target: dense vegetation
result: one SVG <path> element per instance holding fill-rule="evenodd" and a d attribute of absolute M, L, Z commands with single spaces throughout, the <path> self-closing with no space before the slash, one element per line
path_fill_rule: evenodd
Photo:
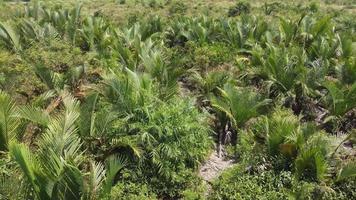
<path fill-rule="evenodd" d="M 0 199 L 261 199 L 356 199 L 356 165 L 354 145 L 356 141 L 356 6 L 353 0 L 328 0 L 319 2 L 251 1 L 203 1 L 137 0 L 87 1 L 78 2 L 68 1 L 32 1 L 28 3 L 0 1 Z M 211 182 L 204 181 L 197 172 L 212 152 L 226 149 L 226 157 L 236 160 L 235 164 Z"/>

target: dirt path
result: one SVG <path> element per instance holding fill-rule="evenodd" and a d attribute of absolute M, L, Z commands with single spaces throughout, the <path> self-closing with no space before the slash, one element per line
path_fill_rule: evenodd
<path fill-rule="evenodd" d="M 228 159 L 224 156 L 219 156 L 216 150 L 210 156 L 208 160 L 202 165 L 199 171 L 199 175 L 206 183 L 207 189 L 205 195 L 206 198 L 210 194 L 212 189 L 211 185 L 211 181 L 212 181 L 220 176 L 223 171 L 233 166 L 235 161 L 231 159 Z"/>
<path fill-rule="evenodd" d="M 202 166 L 199 171 L 199 176 L 201 176 L 203 180 L 209 182 L 218 177 L 221 173 L 221 172 L 230 167 L 234 164 L 234 160 L 228 159 L 222 156 L 220 158 L 215 150 L 214 152 L 209 158 Z"/>

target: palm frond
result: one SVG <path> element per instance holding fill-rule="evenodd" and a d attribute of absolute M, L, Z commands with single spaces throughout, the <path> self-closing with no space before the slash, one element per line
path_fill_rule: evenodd
<path fill-rule="evenodd" d="M 2 22 L 0 22 L 0 39 L 5 43 L 8 48 L 14 50 L 14 51 L 18 51 L 21 50 L 21 46 L 20 39 L 19 35 L 17 34 L 14 28 L 10 25 L 6 23 Z"/>
<path fill-rule="evenodd" d="M 7 149 L 8 145 L 11 140 L 14 139 L 17 134 L 16 131 L 19 124 L 19 122 L 17 118 L 16 117 L 16 108 L 14 102 L 12 101 L 10 96 L 5 93 L 1 91 L 0 92 L 0 151 L 8 150 Z"/>
<path fill-rule="evenodd" d="M 347 164 L 339 171 L 337 178 L 337 181 L 341 181 L 348 178 L 353 177 L 355 177 L 356 175 L 356 162 L 351 162 Z"/>
<path fill-rule="evenodd" d="M 17 164 L 21 169 L 22 172 L 27 179 L 31 185 L 36 194 L 39 199 L 49 199 L 50 197 L 49 192 L 51 192 L 47 190 L 50 190 L 48 183 L 44 176 L 40 170 L 41 168 L 38 164 L 38 162 L 36 158 L 31 155 L 33 155 L 28 148 L 28 147 L 23 144 L 15 143 L 17 142 L 12 142 L 9 146 L 9 151 L 11 156 Z"/>
<path fill-rule="evenodd" d="M 111 156 L 108 160 L 107 168 L 106 173 L 106 179 L 103 188 L 103 195 L 111 194 L 110 193 L 111 189 L 114 183 L 115 178 L 117 174 L 121 169 L 125 167 L 127 161 L 126 160 L 124 157 Z"/>
<path fill-rule="evenodd" d="M 24 119 L 25 119 L 38 124 L 41 125 L 45 126 L 49 123 L 50 119 L 50 117 L 48 113 L 43 110 L 39 108 L 27 105 L 22 106 L 18 107 L 17 112 L 18 117 Z"/>

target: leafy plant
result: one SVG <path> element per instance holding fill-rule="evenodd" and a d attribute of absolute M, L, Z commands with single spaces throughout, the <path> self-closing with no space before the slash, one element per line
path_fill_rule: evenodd
<path fill-rule="evenodd" d="M 347 164 L 339 171 L 339 173 L 337 179 L 337 181 L 342 181 L 343 179 L 350 178 L 356 176 L 356 166 L 355 162 L 351 162 Z"/>
<path fill-rule="evenodd" d="M 235 6 L 229 8 L 228 15 L 229 17 L 233 17 L 245 13 L 245 14 L 250 12 L 251 7 L 249 3 L 247 2 L 240 2 L 242 1 L 238 2 Z"/>
<path fill-rule="evenodd" d="M 0 39 L 4 42 L 7 47 L 7 48 L 17 51 L 21 50 L 22 46 L 21 48 L 20 38 L 18 34 L 14 28 L 10 25 L 6 23 L 2 22 L 0 24 Z"/>
<path fill-rule="evenodd" d="M 356 84 L 354 84 L 348 87 L 344 88 L 339 83 L 331 81 L 326 81 L 324 85 L 328 91 L 329 92 L 327 97 L 326 98 L 327 104 L 329 107 L 332 114 L 332 115 L 337 117 L 342 116 L 350 110 L 354 108 L 356 105 L 355 106 L 356 95 L 355 97 Z"/>
<path fill-rule="evenodd" d="M 15 139 L 17 135 L 16 130 L 19 125 L 19 122 L 17 118 L 16 119 L 16 114 L 15 105 L 10 96 L 2 91 L 0 91 L 0 151 L 7 151 L 9 147 L 10 142 Z"/>
<path fill-rule="evenodd" d="M 250 119 L 253 117 L 257 117 L 260 111 L 259 109 L 267 104 L 271 101 L 268 99 L 263 99 L 262 97 L 252 90 L 247 88 L 239 88 L 234 86 L 230 83 L 225 84 L 223 89 L 220 89 L 220 93 L 219 96 L 211 96 L 212 105 L 217 111 L 225 114 L 233 123 L 236 128 L 241 127 Z"/>

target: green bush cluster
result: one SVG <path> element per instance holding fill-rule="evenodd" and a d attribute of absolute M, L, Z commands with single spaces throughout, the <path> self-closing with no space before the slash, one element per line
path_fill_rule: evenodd
<path fill-rule="evenodd" d="M 247 174 L 243 173 L 244 169 L 239 167 L 235 167 L 222 175 L 213 185 L 213 193 L 208 199 L 287 199 L 289 196 L 288 190 L 291 186 L 293 178 L 291 174 L 287 172 L 283 172 L 279 175 L 272 172 L 267 171 L 260 174 Z"/>

